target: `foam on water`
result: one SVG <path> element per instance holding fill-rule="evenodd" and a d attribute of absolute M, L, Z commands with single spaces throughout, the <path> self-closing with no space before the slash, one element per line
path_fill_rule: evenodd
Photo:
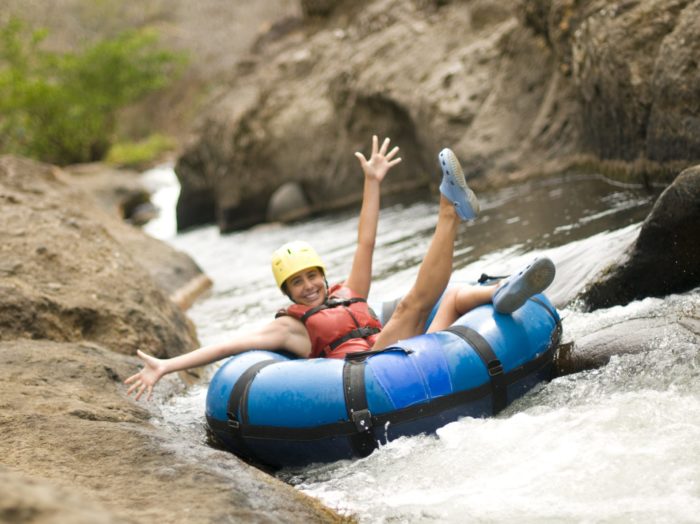
<path fill-rule="evenodd" d="M 278 476 L 329 505 L 366 523 L 413 522 L 700 522 L 700 360 L 697 337 L 677 327 L 687 320 L 697 322 L 700 317 L 700 290 L 663 299 L 650 299 L 587 314 L 571 306 L 563 310 L 565 337 L 576 340 L 625 319 L 663 318 L 674 322 L 654 333 L 653 339 L 626 355 L 614 357 L 605 367 L 560 378 L 543 384 L 493 419 L 461 419 L 440 429 L 436 435 L 397 439 L 364 459 L 280 472 Z M 481 196 L 483 213 L 479 221 L 462 227 L 456 248 L 455 279 L 474 280 L 484 271 L 502 275 L 536 254 L 549 254 L 562 268 L 550 290 L 564 307 L 605 261 L 598 255 L 606 249 L 619 254 L 634 236 L 652 198 L 644 193 L 610 185 L 595 176 L 551 180 Z M 286 301 L 273 284 L 269 268 L 269 254 L 283 242 L 298 238 L 309 239 L 324 256 L 332 280 L 348 273 L 355 239 L 356 215 L 348 213 L 286 225 L 270 225 L 222 236 L 213 226 L 168 238 L 174 246 L 191 254 L 215 283 L 213 293 L 190 310 L 202 343 L 216 342 L 268 321 Z M 429 242 L 435 222 L 436 204 L 420 202 L 383 209 L 377 242 L 372 296 L 390 299 L 407 291 Z M 210 460 L 214 456 L 204 443 L 203 415 L 206 384 L 161 402 L 158 423 L 172 432 L 181 452 Z M 225 459 L 221 453 L 215 455 L 225 472 Z"/>

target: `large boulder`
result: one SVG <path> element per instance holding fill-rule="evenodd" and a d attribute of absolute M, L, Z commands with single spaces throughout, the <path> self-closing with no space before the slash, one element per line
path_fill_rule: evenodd
<path fill-rule="evenodd" d="M 224 231 L 263 222 L 270 197 L 285 182 L 299 184 L 309 199 L 314 212 L 356 202 L 361 197 L 359 173 L 353 151 L 368 148 L 370 134 L 390 135 L 401 148 L 404 161 L 385 182 L 384 191 L 399 191 L 437 181 L 435 155 L 444 146 L 452 146 L 477 188 L 573 167 L 604 168 L 646 180 L 650 171 L 665 176 L 700 159 L 700 74 L 696 64 L 700 43 L 695 34 L 700 0 L 652 0 L 645 2 L 538 0 L 512 3 L 475 0 L 467 2 L 376 0 L 368 2 L 321 2 L 325 19 L 314 18 L 260 40 L 255 53 L 238 66 L 236 78 L 203 118 L 196 138 L 180 158 L 176 169 L 183 188 L 178 206 L 178 224 L 181 229 L 215 220 Z"/>
<path fill-rule="evenodd" d="M 697 66 L 700 41 L 697 37 L 697 21 L 700 14 L 700 3 L 696 0 L 651 0 L 643 2 L 610 2 L 606 0 L 586 0 L 573 3 L 569 0 L 521 1 L 520 10 L 524 23 L 546 38 L 560 68 L 570 79 L 580 104 L 580 122 L 582 133 L 582 152 L 590 151 L 601 159 L 619 159 L 631 161 L 641 158 L 662 163 L 677 160 L 698 160 L 700 156 L 700 71 Z"/>
<path fill-rule="evenodd" d="M 630 301 L 650 296 L 663 296 L 692 289 L 700 285 L 700 245 L 697 226 L 700 221 L 700 165 L 683 171 L 676 179 L 660 196 L 642 226 L 638 237 L 623 260 L 607 268 L 603 275 L 595 281 L 580 296 L 590 309 L 626 304 Z"/>
<path fill-rule="evenodd" d="M 70 343 L 20 339 L 0 342 L 0 424 L 2 428 L 0 482 L 0 522 L 168 522 L 179 523 L 202 522 L 339 522 L 340 518 L 293 488 L 242 462 L 229 453 L 209 448 L 198 442 L 182 442 L 182 434 L 172 435 L 148 421 L 152 415 L 147 409 L 126 399 L 121 381 L 136 370 L 133 359 L 91 343 Z"/>
<path fill-rule="evenodd" d="M 674 295 L 662 299 L 648 298 L 641 301 L 632 308 L 615 308 L 603 309 L 590 313 L 573 313 L 564 322 L 564 332 L 568 343 L 559 348 L 555 361 L 557 375 L 564 375 L 605 366 L 613 357 L 631 354 L 639 354 L 656 350 L 671 351 L 686 348 L 696 350 L 700 337 L 700 291 L 696 290 L 683 295 Z M 576 321 L 576 315 L 583 315 L 586 321 L 572 330 L 566 325 Z"/>
<path fill-rule="evenodd" d="M 211 282 L 192 258 L 166 243 L 157 241 L 145 234 L 141 230 L 118 222 L 123 221 L 129 224 L 142 225 L 135 218 L 135 213 L 139 206 L 149 206 L 151 194 L 140 178 L 139 174 L 128 170 L 118 169 L 100 163 L 69 166 L 63 169 L 71 176 L 69 180 L 70 184 L 84 191 L 94 198 L 101 209 L 121 221 L 109 220 L 109 231 L 115 238 L 151 276 L 159 287 L 163 290 L 178 304 L 177 298 L 195 287 L 201 292 L 211 286 Z"/>
<path fill-rule="evenodd" d="M 551 55 L 542 40 L 518 24 L 511 5 L 488 2 L 401 2 L 397 0 L 379 0 L 365 3 L 339 2 L 325 25 L 313 22 L 270 40 L 241 68 L 225 95 L 218 97 L 201 121 L 198 135 L 175 165 L 182 189 L 177 211 L 179 229 L 215 220 L 224 231 L 263 222 L 270 197 L 285 182 L 300 184 L 314 212 L 357 203 L 362 195 L 362 176 L 354 151 L 368 151 L 372 133 L 389 137 L 400 147 L 403 160 L 382 185 L 385 192 L 412 190 L 438 182 L 436 155 L 442 147 L 450 145 L 457 151 L 471 177 L 477 177 L 492 168 L 512 165 L 517 155 L 513 146 L 543 133 L 554 142 L 569 134 L 566 127 L 546 126 L 539 107 L 550 81 Z M 562 112 L 567 104 L 563 99 L 558 106 Z"/>
<path fill-rule="evenodd" d="M 213 522 L 232 521 L 334 522 L 340 518 L 291 487 L 225 453 L 203 445 L 201 431 L 193 438 L 151 421 L 163 401 L 184 386 L 176 375 L 164 377 L 155 393 L 156 404 L 138 404 L 126 397 L 125 379 L 137 371 L 141 362 L 132 356 L 138 348 L 160 356 L 175 356 L 198 346 L 193 328 L 182 312 L 167 296 L 168 290 L 143 265 L 167 264 L 170 259 L 146 254 L 153 250 L 166 254 L 168 248 L 129 225 L 82 190 L 70 176 L 54 167 L 19 158 L 0 156 L 0 424 L 2 428 L 0 480 L 0 522 Z"/>
<path fill-rule="evenodd" d="M 160 356 L 175 356 L 198 346 L 192 325 L 167 296 L 167 291 L 156 284 L 140 262 L 157 242 L 124 223 L 116 216 L 104 211 L 82 191 L 73 186 L 66 174 L 53 167 L 14 157 L 0 157 L 0 243 L 2 254 L 0 261 L 0 341 L 21 338 L 44 339 L 68 342 L 91 341 L 125 354 L 133 354 L 139 348 Z M 130 237 L 131 250 L 118 241 L 118 237 Z"/>

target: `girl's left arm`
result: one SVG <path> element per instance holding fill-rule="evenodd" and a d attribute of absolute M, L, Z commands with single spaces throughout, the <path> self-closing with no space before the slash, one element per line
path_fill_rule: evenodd
<path fill-rule="evenodd" d="M 361 152 L 354 153 L 359 161 L 364 174 L 364 184 L 362 204 L 358 224 L 358 235 L 357 244 L 349 277 L 345 283 L 348 287 L 365 298 L 368 296 L 371 283 L 372 267 L 372 261 L 376 238 L 380 206 L 380 185 L 389 170 L 401 161 L 400 157 L 394 158 L 400 149 L 395 146 L 389 153 L 390 138 L 385 138 L 380 149 L 378 142 L 378 138 L 375 134 L 372 139 L 372 153 L 368 161 Z"/>

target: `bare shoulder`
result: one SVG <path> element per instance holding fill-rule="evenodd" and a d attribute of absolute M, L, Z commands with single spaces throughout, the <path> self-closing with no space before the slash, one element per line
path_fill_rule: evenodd
<path fill-rule="evenodd" d="M 293 317 L 285 315 L 286 316 L 281 316 L 272 321 L 270 325 L 277 329 L 282 330 L 289 334 L 295 334 L 306 333 L 306 329 L 301 321 Z"/>
<path fill-rule="evenodd" d="M 302 357 L 308 357 L 311 352 L 311 341 L 307 331 L 302 322 L 290 316 L 280 316 L 269 324 L 270 328 L 275 331 L 281 342 L 280 346 Z"/>

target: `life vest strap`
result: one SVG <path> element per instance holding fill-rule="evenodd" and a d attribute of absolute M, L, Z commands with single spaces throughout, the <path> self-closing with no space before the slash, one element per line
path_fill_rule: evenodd
<path fill-rule="evenodd" d="M 331 298 L 327 299 L 324 303 L 320 305 L 310 309 L 305 313 L 304 313 L 300 319 L 302 323 L 306 323 L 307 319 L 311 316 L 323 310 L 336 307 L 346 307 L 352 304 L 360 302 L 366 302 L 366 299 L 359 297 L 345 299 Z"/>
<path fill-rule="evenodd" d="M 367 338 L 380 332 L 381 329 L 373 327 L 366 326 L 364 327 L 360 327 L 351 331 L 347 333 L 343 336 L 330 343 L 328 347 L 331 351 L 335 349 L 342 344 L 352 339 L 359 338 Z"/>

